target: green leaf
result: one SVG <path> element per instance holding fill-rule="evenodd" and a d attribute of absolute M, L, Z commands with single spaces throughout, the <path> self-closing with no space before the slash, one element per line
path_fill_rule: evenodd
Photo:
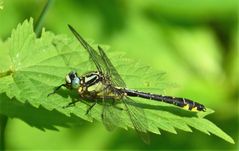
<path fill-rule="evenodd" d="M 69 37 L 62 35 L 55 35 L 50 32 L 42 31 L 41 38 L 37 38 L 33 31 L 33 20 L 25 21 L 17 26 L 17 29 L 13 31 L 10 39 L 4 43 L 1 43 L 0 49 L 5 48 L 0 53 L 5 55 L 1 58 L 9 61 L 3 62 L 4 66 L 1 70 L 0 77 L 0 95 L 1 113 L 11 117 L 16 117 L 21 119 L 33 126 L 43 129 L 55 129 L 55 126 L 67 126 L 63 123 L 74 123 L 94 120 L 101 121 L 102 107 L 101 103 L 97 103 L 87 116 L 86 111 L 92 102 L 81 100 L 74 107 L 62 108 L 69 103 L 79 99 L 78 93 L 62 88 L 55 94 L 48 97 L 46 96 L 53 91 L 54 87 L 58 86 L 63 83 L 65 75 L 74 69 L 80 74 L 90 71 L 95 70 L 94 66 L 89 60 L 89 56 L 86 51 L 81 47 L 79 42 L 73 36 Z M 173 133 L 177 133 L 177 129 L 189 132 L 194 128 L 207 134 L 214 134 L 231 143 L 234 143 L 233 139 L 211 122 L 204 118 L 207 115 L 214 112 L 208 108 L 206 112 L 196 112 L 186 111 L 172 105 L 160 102 L 141 99 L 134 99 L 137 104 L 129 104 L 143 109 L 147 120 L 142 122 L 148 123 L 148 131 L 159 135 L 161 130 L 167 131 Z M 135 61 L 128 59 L 122 54 L 105 51 L 122 76 L 129 88 L 137 89 L 151 92 L 160 93 L 168 85 L 163 81 L 164 77 L 164 73 L 158 73 L 150 68 Z M 111 121 L 113 125 L 126 129 L 134 128 L 125 110 L 112 109 L 113 113 L 119 117 L 117 121 Z"/>
<path fill-rule="evenodd" d="M 38 128 L 42 130 L 48 129 L 53 130 L 58 130 L 56 126 L 67 127 L 68 127 L 73 124 L 81 124 L 82 120 L 77 117 L 72 115 L 71 117 L 66 116 L 63 114 L 55 110 L 50 111 L 40 106 L 37 108 L 33 107 L 32 105 L 27 102 L 26 103 L 22 103 L 18 100 L 14 99 L 16 98 L 11 99 L 8 97 L 3 93 L 1 93 L 0 96 L 1 100 L 0 101 L 0 113 L 6 115 L 10 118 L 18 118 L 24 121 L 30 125 Z"/>
<path fill-rule="evenodd" d="M 4 1 L 0 0 L 0 10 L 2 10 L 4 8 L 3 3 L 3 2 Z"/>

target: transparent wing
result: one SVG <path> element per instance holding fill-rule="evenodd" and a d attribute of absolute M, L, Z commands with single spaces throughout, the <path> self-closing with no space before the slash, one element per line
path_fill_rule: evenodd
<path fill-rule="evenodd" d="M 104 103 L 106 102 L 102 101 L 104 102 L 103 106 L 102 119 L 103 123 L 107 130 L 111 131 L 115 129 L 115 125 L 113 123 L 115 122 L 111 115 L 112 113 L 113 115 L 112 108 L 112 107 Z"/>
<path fill-rule="evenodd" d="M 136 105 L 136 104 L 131 98 L 127 97 L 126 96 L 123 100 L 123 102 L 126 108 L 126 110 L 135 129 L 137 133 L 146 144 L 149 144 L 150 142 L 149 136 L 147 132 L 148 125 L 147 120 L 145 116 L 144 111 L 140 108 L 134 105 Z"/>
<path fill-rule="evenodd" d="M 117 113 L 117 110 L 111 102 L 107 102 L 110 100 L 104 100 L 103 102 L 102 100 L 103 106 L 102 119 L 103 123 L 107 130 L 111 131 L 115 129 L 122 121 L 119 115 L 121 114 Z"/>
<path fill-rule="evenodd" d="M 107 130 L 111 131 L 115 129 L 116 126 L 120 126 L 122 124 L 123 120 L 121 117 L 121 110 L 117 109 L 115 105 L 115 100 L 111 98 L 112 99 L 107 99 L 106 96 L 108 92 L 106 91 L 109 89 L 105 89 L 102 101 L 103 106 L 102 119 L 103 123 Z"/>
<path fill-rule="evenodd" d="M 90 56 L 90 57 L 94 63 L 98 71 L 103 72 L 102 66 L 103 68 L 103 62 L 100 55 L 82 38 L 78 32 L 77 34 L 77 31 L 70 25 L 68 25 L 68 26 L 77 39 L 79 40 L 82 45 L 88 52 Z"/>
<path fill-rule="evenodd" d="M 116 87 L 117 86 L 125 87 L 126 85 L 121 77 L 109 59 L 104 52 L 102 48 L 98 46 L 99 51 L 100 53 L 100 55 L 88 44 L 74 28 L 70 25 L 68 25 L 70 29 L 75 36 L 80 42 L 82 45 L 88 52 L 98 71 L 99 71 L 110 77 L 110 79 Z"/>
<path fill-rule="evenodd" d="M 126 87 L 126 85 L 124 81 L 116 69 L 113 65 L 110 60 L 107 56 L 103 50 L 99 45 L 98 47 L 99 51 L 103 61 L 104 61 L 105 65 L 107 69 L 105 70 L 107 70 L 109 77 L 110 75 L 111 81 L 116 85 L 114 86 Z"/>

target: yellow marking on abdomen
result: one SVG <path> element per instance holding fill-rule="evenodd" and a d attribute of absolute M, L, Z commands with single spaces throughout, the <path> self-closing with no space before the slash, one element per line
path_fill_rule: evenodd
<path fill-rule="evenodd" d="M 193 112 L 198 111 L 197 108 L 198 107 L 192 107 L 192 109 L 190 110 L 190 108 L 189 104 L 186 104 L 186 105 L 182 107 L 182 108 L 187 110 L 193 111 L 195 111 Z"/>
<path fill-rule="evenodd" d="M 193 111 L 198 111 L 197 108 L 198 107 L 194 107 L 190 110 Z"/>
<path fill-rule="evenodd" d="M 188 110 L 189 110 L 189 106 L 190 108 L 189 104 L 187 104 L 181 108 Z"/>

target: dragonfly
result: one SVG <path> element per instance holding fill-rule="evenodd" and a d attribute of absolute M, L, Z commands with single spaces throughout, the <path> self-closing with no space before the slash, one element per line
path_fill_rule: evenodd
<path fill-rule="evenodd" d="M 94 100 L 94 103 L 87 109 L 86 114 L 97 104 L 98 100 L 101 100 L 103 107 L 102 116 L 102 120 L 105 126 L 108 130 L 112 130 L 115 125 L 112 124 L 114 120 L 120 119 L 119 115 L 114 115 L 110 107 L 115 106 L 115 108 L 122 110 L 114 105 L 121 102 L 130 120 L 133 127 L 145 143 L 149 144 L 149 138 L 147 130 L 148 128 L 147 119 L 145 115 L 144 110 L 140 107 L 133 104 L 137 104 L 133 99 L 134 97 L 138 97 L 150 100 L 159 101 L 171 104 L 188 110 L 195 111 L 204 111 L 206 110 L 205 106 L 201 104 L 186 98 L 167 96 L 145 92 L 140 91 L 127 88 L 126 84 L 102 48 L 98 44 L 98 52 L 84 40 L 82 36 L 70 25 L 67 25 L 73 34 L 89 54 L 90 58 L 93 62 L 97 70 L 95 71 L 91 71 L 81 75 L 78 75 L 76 71 L 72 71 L 66 75 L 64 83 L 55 88 L 53 92 L 48 95 L 56 93 L 61 87 L 66 87 L 67 89 L 74 90 L 78 93 L 80 98 L 90 100 Z M 70 105 L 76 102 L 72 102 L 68 104 Z"/>

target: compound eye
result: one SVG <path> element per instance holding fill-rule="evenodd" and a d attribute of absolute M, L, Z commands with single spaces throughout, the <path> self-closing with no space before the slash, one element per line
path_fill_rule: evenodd
<path fill-rule="evenodd" d="M 72 88 L 78 88 L 80 85 L 80 78 L 76 77 L 76 79 L 75 77 L 71 84 L 72 86 Z"/>
<path fill-rule="evenodd" d="M 71 79 L 69 75 L 66 75 L 65 80 L 66 82 L 70 84 L 71 83 Z"/>
<path fill-rule="evenodd" d="M 76 76 L 75 72 L 71 72 L 70 74 L 69 72 L 69 77 L 72 81 Z"/>

